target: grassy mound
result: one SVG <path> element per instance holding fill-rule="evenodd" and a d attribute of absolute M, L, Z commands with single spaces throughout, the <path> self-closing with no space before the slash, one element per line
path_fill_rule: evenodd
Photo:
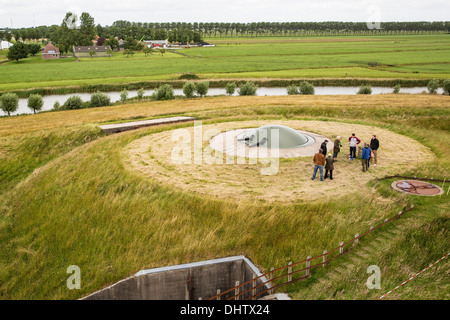
<path fill-rule="evenodd" d="M 309 201 L 321 198 L 332 198 L 355 192 L 361 192 L 369 181 L 377 177 L 395 174 L 406 169 L 415 167 L 418 163 L 430 161 L 434 156 L 428 149 L 413 139 L 376 127 L 358 124 L 327 121 L 271 120 L 224 122 L 217 124 L 203 125 L 203 146 L 201 150 L 202 162 L 194 165 L 195 153 L 194 141 L 187 158 L 190 163 L 176 164 L 172 159 L 172 152 L 181 142 L 172 140 L 173 130 L 169 130 L 156 134 L 150 135 L 134 141 L 125 148 L 124 155 L 126 165 L 142 173 L 147 178 L 185 190 L 223 199 L 232 198 L 236 200 L 271 202 Z M 259 161 L 232 157 L 211 150 L 208 142 L 210 138 L 209 132 L 215 135 L 215 130 L 223 132 L 237 128 L 246 128 L 263 126 L 273 123 L 284 125 L 297 129 L 324 135 L 332 142 L 337 135 L 344 137 L 342 141 L 343 147 L 334 170 L 334 181 L 327 180 L 322 184 L 311 180 L 314 165 L 311 156 L 282 159 L 275 163 L 263 164 Z M 361 174 L 361 162 L 345 160 L 349 153 L 346 138 L 356 131 L 363 142 L 369 142 L 372 134 L 376 134 L 382 142 L 378 165 L 365 174 Z M 261 169 L 272 167 L 278 172 L 274 175 L 261 175 Z M 194 136 L 194 128 L 192 126 L 186 129 L 192 139 Z"/>
<path fill-rule="evenodd" d="M 263 269 L 285 265 L 330 248 L 394 214 L 406 203 L 414 202 L 420 215 L 403 218 L 398 222 L 406 228 L 397 235 L 398 239 L 386 252 L 382 246 L 374 251 L 379 264 L 396 260 L 386 272 L 393 285 L 397 279 L 396 274 L 411 262 L 412 257 L 421 253 L 417 246 L 430 253 L 420 261 L 447 253 L 431 239 L 449 239 L 446 234 L 436 234 L 448 217 L 448 196 L 424 199 L 397 193 L 389 188 L 389 182 L 370 182 L 364 191 L 306 202 L 256 204 L 225 199 L 214 199 L 162 184 L 155 179 L 143 179 L 141 175 L 123 164 L 123 149 L 132 142 L 145 136 L 192 125 L 187 123 L 148 128 L 105 137 L 94 125 L 96 123 L 171 114 L 191 115 L 210 123 L 250 120 L 313 120 L 370 124 L 408 137 L 431 149 L 435 156 L 431 162 L 415 165 L 399 173 L 444 177 L 450 167 L 449 152 L 444 146 L 449 142 L 448 97 L 436 96 L 385 95 L 358 97 L 225 97 L 181 102 L 153 102 L 86 110 L 49 113 L 0 119 L 0 168 L 1 190 L 0 199 L 0 298 L 5 299 L 76 299 L 143 269 L 242 254 L 249 257 Z M 322 297 L 344 285 L 348 296 L 335 295 L 336 298 L 371 298 L 375 294 L 361 292 L 343 276 L 341 282 L 332 281 Z M 81 270 L 81 290 L 70 290 L 66 288 L 67 268 L 77 264 Z M 289 287 L 295 298 L 303 298 L 301 289 L 313 287 L 316 277 L 297 286 Z M 435 288 L 423 285 L 424 296 L 435 297 Z M 363 289 L 367 278 L 365 274 L 356 279 Z M 436 218 L 441 218 L 438 227 L 428 226 Z M 410 266 L 415 271 L 420 264 Z"/>

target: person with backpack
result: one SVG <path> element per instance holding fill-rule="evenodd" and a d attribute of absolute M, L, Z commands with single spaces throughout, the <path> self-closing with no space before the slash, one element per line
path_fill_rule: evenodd
<path fill-rule="evenodd" d="M 324 158 L 327 154 L 327 143 L 330 141 L 326 140 L 323 140 L 325 141 L 321 144 L 320 148 L 322 149 L 322 153 L 324 156 Z"/>
<path fill-rule="evenodd" d="M 362 162 L 362 171 L 365 172 L 368 170 L 369 165 L 369 161 L 371 154 L 372 151 L 367 143 L 364 143 L 364 147 L 362 150 L 362 156 L 361 154 Z"/>
<path fill-rule="evenodd" d="M 356 149 L 357 145 L 362 141 L 357 137 L 356 136 L 354 132 L 348 139 L 350 148 L 350 155 L 349 159 L 352 160 L 356 158 Z"/>

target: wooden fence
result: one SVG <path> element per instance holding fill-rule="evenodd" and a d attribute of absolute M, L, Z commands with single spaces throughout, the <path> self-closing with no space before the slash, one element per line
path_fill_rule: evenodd
<path fill-rule="evenodd" d="M 289 262 L 288 265 L 276 269 L 272 268 L 270 271 L 251 280 L 241 284 L 237 281 L 235 287 L 223 292 L 218 291 L 216 295 L 207 300 L 219 300 L 223 299 L 230 300 L 254 300 L 264 294 L 272 294 L 274 290 L 282 286 L 306 279 L 311 276 L 312 269 L 319 267 L 325 267 L 334 260 L 340 257 L 345 253 L 351 250 L 359 241 L 359 239 L 371 233 L 377 229 L 399 218 L 405 213 L 414 209 L 414 204 L 400 212 L 390 219 L 386 218 L 383 222 L 376 226 L 370 226 L 369 230 L 360 235 L 356 234 L 352 239 L 346 242 L 340 242 L 339 246 L 329 251 L 325 250 L 322 254 L 313 257 L 309 256 L 304 260 L 295 263 Z M 285 281 L 276 285 L 275 281 Z M 266 280 L 263 283 L 260 279 Z"/>

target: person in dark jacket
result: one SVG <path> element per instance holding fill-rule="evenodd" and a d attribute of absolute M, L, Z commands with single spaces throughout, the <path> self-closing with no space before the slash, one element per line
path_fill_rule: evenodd
<path fill-rule="evenodd" d="M 341 138 L 340 136 L 337 136 L 336 140 L 334 141 L 333 154 L 333 158 L 336 159 L 339 152 L 340 152 L 340 147 L 341 149 L 342 145 L 340 142 Z"/>
<path fill-rule="evenodd" d="M 376 137 L 376 135 L 373 135 L 370 144 L 370 149 L 371 149 L 373 154 L 373 158 L 369 159 L 372 160 L 369 162 L 373 163 L 374 161 L 374 166 L 378 165 L 377 164 L 377 151 L 379 148 L 379 141 Z"/>
<path fill-rule="evenodd" d="M 330 180 L 333 180 L 333 178 L 334 162 L 337 161 L 333 158 L 332 157 L 331 153 L 329 153 L 327 158 L 324 160 L 326 160 L 325 169 L 325 175 L 324 179 L 327 179 L 329 175 Z"/>
<path fill-rule="evenodd" d="M 327 154 L 327 146 L 328 140 L 324 140 L 324 142 L 322 143 L 320 147 L 322 149 L 322 153 L 325 157 Z"/>
<path fill-rule="evenodd" d="M 368 170 L 369 165 L 369 161 L 371 154 L 372 150 L 369 147 L 367 143 L 366 144 L 365 142 L 364 147 L 362 150 L 362 156 L 361 154 L 362 162 L 362 171 L 365 172 Z"/>

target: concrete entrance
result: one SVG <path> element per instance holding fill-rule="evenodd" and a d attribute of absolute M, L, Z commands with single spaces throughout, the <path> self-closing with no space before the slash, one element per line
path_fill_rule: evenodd
<path fill-rule="evenodd" d="M 258 269 L 250 260 L 243 256 L 235 256 L 231 257 L 153 269 L 143 270 L 130 277 L 120 281 L 108 287 L 93 293 L 80 300 L 196 300 L 201 299 L 205 300 L 216 295 L 218 289 L 222 292 L 226 291 L 236 286 L 236 282 L 243 283 L 251 280 L 262 275 Z M 261 286 L 257 289 L 258 293 L 266 290 L 270 288 L 269 283 Z M 234 296 L 234 291 L 227 293 L 220 298 L 224 299 Z M 260 284 L 268 280 L 264 277 L 255 280 L 256 284 Z M 241 296 L 241 300 L 250 296 L 251 292 L 246 295 Z M 266 295 L 262 294 L 259 297 Z"/>

